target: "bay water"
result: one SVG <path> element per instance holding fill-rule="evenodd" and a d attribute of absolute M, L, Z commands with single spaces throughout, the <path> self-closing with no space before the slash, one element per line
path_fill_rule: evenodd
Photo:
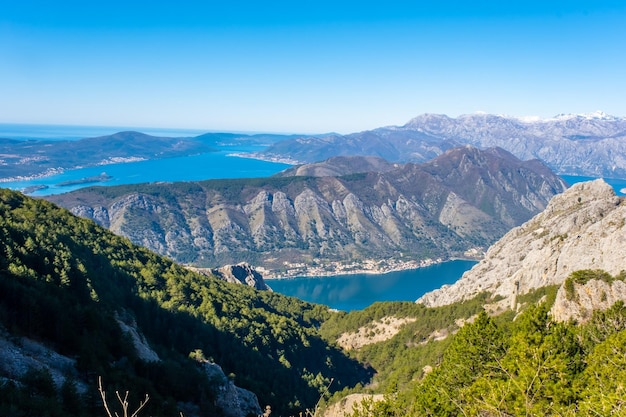
<path fill-rule="evenodd" d="M 213 147 L 218 151 L 187 156 L 101 165 L 69 170 L 50 176 L 17 181 L 0 182 L 0 187 L 18 190 L 35 189 L 29 195 L 40 196 L 63 193 L 88 186 L 97 185 L 111 186 L 115 185 L 160 182 L 193 181 L 222 178 L 250 178 L 271 176 L 291 166 L 287 164 L 242 157 L 236 155 L 263 150 L 265 145 L 239 143 Z M 76 140 L 89 137 L 95 137 L 113 134 L 125 130 L 135 130 L 155 136 L 174 137 L 190 137 L 197 136 L 207 132 L 190 130 L 71 126 L 0 124 L 0 138 L 23 140 Z M 95 177 L 107 178 L 100 181 L 80 182 Z"/>
<path fill-rule="evenodd" d="M 458 280 L 464 272 L 470 269 L 475 265 L 477 261 L 463 260 L 453 260 L 416 269 L 389 272 L 384 274 L 358 274 L 312 277 L 301 277 L 281 279 L 266 279 L 267 284 L 276 292 L 311 302 L 326 305 L 336 309 L 345 311 L 360 310 L 378 301 L 404 301 L 413 302 L 426 292 L 436 289 L 446 284 L 451 284 Z"/>

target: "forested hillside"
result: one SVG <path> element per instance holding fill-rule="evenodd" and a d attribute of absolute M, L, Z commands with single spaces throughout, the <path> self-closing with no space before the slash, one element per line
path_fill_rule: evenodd
<path fill-rule="evenodd" d="M 586 324 L 555 322 L 549 315 L 549 302 L 531 305 L 512 322 L 509 314 L 492 318 L 483 311 L 471 323 L 464 326 L 446 343 L 444 352 L 411 381 L 399 385 L 397 380 L 385 387 L 383 399 L 378 401 L 366 400 L 346 415 L 353 417 L 450 416 L 526 416 L 623 415 L 626 411 L 626 307 L 620 301 L 607 311 L 597 311 Z"/>
<path fill-rule="evenodd" d="M 256 291 L 246 286 L 230 284 L 192 272 L 107 231 L 90 221 L 78 218 L 46 201 L 32 199 L 8 190 L 0 190 L 0 321 L 2 338 L 20 344 L 30 340 L 42 343 L 70 360 L 60 377 L 54 379 L 46 368 L 18 369 L 10 363 L 0 364 L 0 415 L 77 416 L 101 414 L 101 404 L 97 397 L 96 380 L 99 375 L 111 389 L 132 390 L 133 401 L 147 392 L 151 396 L 145 414 L 175 416 L 186 403 L 196 415 L 221 415 L 224 411 L 214 405 L 219 385 L 207 375 L 198 361 L 190 359 L 189 355 L 219 364 L 236 384 L 255 393 L 262 405 L 270 404 L 277 414 L 313 407 L 332 377 L 334 390 L 368 381 L 367 369 L 318 337 L 317 327 L 331 315 L 326 307 L 312 305 L 269 292 Z M 148 361 L 140 355 L 129 333 L 121 329 L 120 322 L 138 329 L 159 359 Z"/>
<path fill-rule="evenodd" d="M 593 312 L 580 322 L 558 322 L 552 312 L 562 292 L 571 309 L 592 288 L 606 288 L 594 283 L 599 280 L 612 285 L 616 292 L 597 297 L 608 299 L 624 286 L 625 272 L 614 276 L 598 270 L 576 271 L 561 286 L 542 287 L 517 297 L 515 310 L 502 310 L 501 297 L 482 293 L 470 300 L 433 308 L 413 303 L 377 303 L 362 311 L 344 313 L 241 285 L 232 284 L 194 273 L 45 201 L 32 199 L 8 190 L 0 190 L 0 357 L 0 416 L 92 416 L 104 414 L 96 383 L 101 375 L 110 399 L 116 390 L 130 390 L 129 402 L 136 405 L 146 393 L 150 399 L 141 416 L 244 416 L 218 402 L 225 383 L 206 367 L 220 364 L 231 381 L 257 395 L 261 406 L 271 405 L 272 415 L 287 416 L 313 409 L 321 397 L 330 405 L 353 393 L 383 393 L 382 399 L 367 399 L 348 411 L 351 416 L 442 416 L 621 415 L 625 412 L 626 348 L 626 306 L 619 300 L 607 310 Z M 16 363 L 17 350 L 30 347 L 31 359 L 42 359 L 39 363 L 59 362 L 56 366 L 28 366 L 33 362 Z M 393 333 L 378 337 L 395 323 L 400 323 Z M 261 414 L 260 404 L 249 414 Z M 330 384 L 330 398 L 323 394 Z"/>

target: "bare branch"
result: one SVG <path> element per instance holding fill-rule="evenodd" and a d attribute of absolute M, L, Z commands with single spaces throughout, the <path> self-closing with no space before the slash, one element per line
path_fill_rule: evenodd
<path fill-rule="evenodd" d="M 106 412 L 109 417 L 113 417 L 109 409 L 108 404 L 106 400 L 106 394 L 102 386 L 102 379 L 100 375 L 98 378 L 98 389 L 103 402 L 104 407 Z"/>
<path fill-rule="evenodd" d="M 122 408 L 123 413 L 123 417 L 137 417 L 139 412 L 145 407 L 149 400 L 149 396 L 150 395 L 146 394 L 144 399 L 140 402 L 136 410 L 129 415 L 128 411 L 129 405 L 128 399 L 129 391 L 125 392 L 123 398 L 119 391 L 115 391 L 116 395 L 119 402 Z M 106 393 L 102 386 L 102 380 L 100 376 L 98 379 L 98 388 L 101 397 L 103 401 L 105 410 L 108 416 L 109 417 L 113 417 L 106 399 Z M 115 413 L 115 417 L 120 417 L 116 411 Z M 183 417 L 182 411 L 179 416 Z"/>

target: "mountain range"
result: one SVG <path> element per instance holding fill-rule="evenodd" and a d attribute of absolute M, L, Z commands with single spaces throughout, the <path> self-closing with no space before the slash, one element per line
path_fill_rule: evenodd
<path fill-rule="evenodd" d="M 261 404 L 271 405 L 272 415 L 320 415 L 324 403 L 342 404 L 347 394 L 359 394 L 361 399 L 346 411 L 350 416 L 477 415 L 621 415 L 626 374 L 626 291 L 623 252 L 625 223 L 624 201 L 601 181 L 577 184 L 551 199 L 545 210 L 513 230 L 490 248 L 484 261 L 454 285 L 418 303 L 377 303 L 361 311 L 341 313 L 245 285 L 235 285 L 193 272 L 46 201 L 0 189 L 0 415 L 76 417 L 104 414 L 102 398 L 114 406 L 117 391 L 122 406 L 130 404 L 131 412 L 143 397 L 151 401 L 139 415 L 166 415 L 243 417 L 262 414 Z M 470 157 L 463 152 L 485 153 L 471 148 L 460 148 L 458 156 L 467 165 Z M 221 271 L 246 281 L 250 271 Z M 103 396 L 98 395 L 98 381 L 104 381 Z M 173 190 L 161 190 L 159 195 L 172 195 Z"/>
<path fill-rule="evenodd" d="M 469 144 L 483 149 L 496 146 L 503 148 L 522 160 L 540 159 L 556 172 L 562 175 L 604 176 L 610 178 L 623 178 L 626 173 L 626 119 L 597 112 L 583 115 L 560 115 L 550 119 L 522 118 L 481 113 L 464 115 L 454 118 L 439 114 L 426 114 L 415 117 L 402 126 L 390 126 L 345 135 L 333 134 L 311 137 L 305 136 L 278 142 L 257 155 L 262 158 L 308 162 L 314 162 L 341 155 L 365 155 L 381 157 L 392 162 L 423 162 L 429 160 L 451 148 L 461 145 Z"/>
<path fill-rule="evenodd" d="M 123 236 L 134 242 L 180 262 L 208 267 L 244 262 L 263 268 L 265 275 L 316 274 L 325 271 L 318 268 L 331 267 L 327 272 L 336 272 L 336 263 L 362 269 L 370 261 L 381 271 L 397 267 L 396 262 L 424 262 L 466 255 L 467 251 L 484 249 L 513 227 L 520 224 L 545 208 L 550 198 L 566 189 L 565 183 L 538 160 L 522 161 L 500 148 L 482 150 L 469 146 L 454 148 L 424 164 L 391 164 L 377 159 L 357 157 L 337 158 L 307 166 L 294 168 L 274 178 L 221 180 L 166 184 L 144 184 L 109 187 L 92 187 L 46 198 Z M 382 170 L 362 172 L 371 168 Z M 341 176 L 326 176 L 330 172 Z"/>
<path fill-rule="evenodd" d="M 423 114 L 412 119 L 402 126 L 390 126 L 343 135 L 338 134 L 300 135 L 221 133 L 208 133 L 193 137 L 157 137 L 131 131 L 74 141 L 24 140 L 0 139 L 0 180 L 14 180 L 54 174 L 65 170 L 113 163 L 184 156 L 214 151 L 218 148 L 236 145 L 264 145 L 267 149 L 248 155 L 259 158 L 296 164 L 319 162 L 335 156 L 370 156 L 379 157 L 391 162 L 425 162 L 454 147 L 469 144 L 479 148 L 501 147 L 522 160 L 540 159 L 558 174 L 618 178 L 626 177 L 626 119 L 596 112 L 582 115 L 559 115 L 551 119 L 525 118 L 479 113 L 461 116 L 454 118 L 439 114 Z"/>

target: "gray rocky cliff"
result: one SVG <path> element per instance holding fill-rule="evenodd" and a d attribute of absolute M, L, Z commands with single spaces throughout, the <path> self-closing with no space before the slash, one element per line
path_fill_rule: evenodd
<path fill-rule="evenodd" d="M 602 269 L 615 276 L 626 268 L 623 251 L 626 243 L 626 205 L 623 198 L 617 197 L 611 187 L 602 180 L 576 184 L 563 193 L 554 197 L 544 211 L 522 225 L 513 229 L 488 249 L 485 258 L 455 283 L 426 294 L 416 301 L 429 306 L 439 306 L 473 298 L 478 294 L 484 292 L 503 297 L 513 306 L 517 294 L 524 294 L 535 288 L 562 283 L 574 271 L 586 269 Z"/>
<path fill-rule="evenodd" d="M 341 177 L 287 177 L 247 180 L 218 180 L 194 183 L 135 185 L 122 188 L 108 187 L 106 195 L 89 188 L 46 198 L 67 208 L 76 214 L 90 218 L 138 244 L 182 263 L 202 267 L 209 267 L 245 262 L 262 268 L 266 277 L 279 276 L 302 265 L 362 264 L 383 260 L 397 261 L 441 259 L 464 255 L 469 249 L 486 248 L 512 227 L 520 224 L 545 208 L 550 198 L 566 189 L 564 182 L 538 161 L 521 161 L 502 149 L 481 150 L 466 146 L 453 149 L 426 164 L 399 164 L 384 172 L 357 173 Z"/>
<path fill-rule="evenodd" d="M 189 267 L 188 268 L 206 275 L 211 275 L 227 282 L 250 286 L 258 290 L 267 290 L 271 291 L 271 289 L 265 282 L 262 275 L 250 265 L 246 263 L 241 263 L 234 265 L 227 265 L 217 268 L 210 269 Z"/>

